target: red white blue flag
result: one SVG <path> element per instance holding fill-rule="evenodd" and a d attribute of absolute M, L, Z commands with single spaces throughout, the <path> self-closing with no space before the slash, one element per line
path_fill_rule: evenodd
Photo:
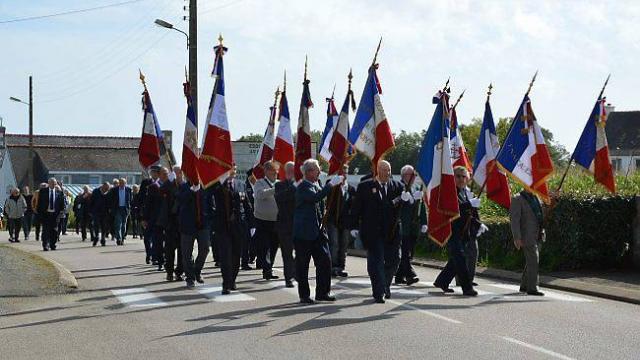
<path fill-rule="evenodd" d="M 213 73 L 216 78 L 207 116 L 207 127 L 205 131 L 202 150 L 198 169 L 202 184 L 206 188 L 218 182 L 224 182 L 228 176 L 234 164 L 230 132 L 226 109 L 224 72 L 223 63 L 223 56 L 227 49 L 221 44 L 215 47 L 216 56 L 215 60 Z"/>
<path fill-rule="evenodd" d="M 595 181 L 601 184 L 612 193 L 616 192 L 615 179 L 610 159 L 605 127 L 608 115 L 605 105 L 607 99 L 603 98 L 597 100 L 572 156 L 576 163 L 581 166 L 594 175 Z"/>
<path fill-rule="evenodd" d="M 464 166 L 470 173 L 474 172 L 467 154 L 466 150 L 458 125 L 457 114 L 455 106 L 450 112 L 451 122 L 451 132 L 450 136 L 451 146 L 451 151 L 453 162 L 453 167 Z"/>
<path fill-rule="evenodd" d="M 286 89 L 282 93 L 280 100 L 280 112 L 278 129 L 273 152 L 273 160 L 281 165 L 279 169 L 279 179 L 284 181 L 285 175 L 284 164 L 295 160 L 293 138 L 291 129 L 288 103 L 286 95 Z"/>
<path fill-rule="evenodd" d="M 496 161 L 501 169 L 531 192 L 537 194 L 545 203 L 550 204 L 550 199 L 547 180 L 553 173 L 553 164 L 541 129 L 533 112 L 529 97 L 525 94 L 506 139 Z"/>
<path fill-rule="evenodd" d="M 327 118 L 324 130 L 321 139 L 319 148 L 320 148 L 319 154 L 325 161 L 330 162 L 332 155 L 329 149 L 329 145 L 334 134 L 335 129 L 338 122 L 338 114 L 335 106 L 335 102 L 333 96 L 326 99 L 327 103 Z"/>
<path fill-rule="evenodd" d="M 511 200 L 510 190 L 506 174 L 497 167 L 496 162 L 496 157 L 500 149 L 499 141 L 496 132 L 489 100 L 485 104 L 485 109 L 483 121 L 477 145 L 474 166 L 473 180 L 481 187 L 485 188 L 488 199 L 508 209 L 510 208 Z"/>
<path fill-rule="evenodd" d="M 198 128 L 196 114 L 194 110 L 190 95 L 190 86 L 188 81 L 184 83 L 184 94 L 187 100 L 187 109 L 185 127 L 183 145 L 182 159 L 181 168 L 186 178 L 193 184 L 199 184 L 200 181 L 198 171 Z"/>
<path fill-rule="evenodd" d="M 353 149 L 348 140 L 349 128 L 349 109 L 350 105 L 355 110 L 355 102 L 353 96 L 353 91 L 349 90 L 346 97 L 340 112 L 334 132 L 330 142 L 329 149 L 332 155 L 329 164 L 329 175 L 338 174 L 342 174 L 343 166 L 350 160 L 353 155 Z"/>
<path fill-rule="evenodd" d="M 450 139 L 449 95 L 445 92 L 439 92 L 433 99 L 438 103 L 419 152 L 417 166 L 417 172 L 426 187 L 425 196 L 425 201 L 428 207 L 428 222 L 429 226 L 428 237 L 441 246 L 445 245 L 452 233 L 451 222 L 459 217 L 459 209 L 456 186 L 453 172 Z"/>
<path fill-rule="evenodd" d="M 313 106 L 313 103 L 310 96 L 309 84 L 310 82 L 305 75 L 305 79 L 303 83 L 303 90 L 300 107 L 296 137 L 295 152 L 295 177 L 296 181 L 302 180 L 303 175 L 301 169 L 301 167 L 304 162 L 312 157 L 311 148 L 311 134 L 309 118 L 309 108 Z"/>
<path fill-rule="evenodd" d="M 265 174 L 264 173 L 263 165 L 267 162 L 272 160 L 275 146 L 275 119 L 277 111 L 277 107 L 273 105 L 270 109 L 270 113 L 269 122 L 264 134 L 263 141 L 260 147 L 252 170 L 252 174 L 250 180 L 253 183 L 258 180 L 264 178 Z"/>
<path fill-rule="evenodd" d="M 164 137 L 154 110 L 148 90 L 145 85 L 142 96 L 143 122 L 143 126 L 141 138 L 138 149 L 139 161 L 143 168 L 148 168 L 154 164 L 158 164 L 162 155 L 166 154 L 166 149 L 164 145 Z M 140 72 L 140 77 L 144 84 L 144 76 Z"/>

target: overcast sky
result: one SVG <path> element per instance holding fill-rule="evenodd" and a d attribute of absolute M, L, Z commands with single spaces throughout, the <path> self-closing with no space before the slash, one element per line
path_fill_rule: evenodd
<path fill-rule="evenodd" d="M 357 101 L 379 37 L 383 36 L 379 73 L 383 91 L 382 101 L 393 131 L 419 131 L 426 128 L 434 108 L 430 98 L 450 75 L 453 98 L 464 89 L 468 90 L 457 112 L 462 124 L 482 115 L 487 85 L 494 82 L 492 105 L 495 118 L 513 116 L 536 68 L 540 74 L 531 94 L 533 108 L 542 126 L 550 128 L 560 142 L 572 150 L 606 76 L 613 73 L 606 95 L 618 110 L 639 110 L 640 1 L 416 1 L 331 0 L 315 1 L 289 0 L 200 0 L 199 5 L 198 59 L 199 81 L 199 122 L 203 128 L 212 85 L 213 48 L 221 31 L 230 50 L 225 58 L 227 108 L 232 139 L 250 133 L 263 133 L 276 86 L 282 83 L 282 73 L 286 68 L 293 127 L 297 122 L 304 58 L 308 53 L 311 94 L 316 107 L 311 111 L 311 128 L 322 130 L 325 120 L 325 100 L 335 84 L 338 107 L 345 97 L 347 73 L 352 66 Z M 9 95 L 28 99 L 28 75 L 34 75 L 35 132 L 41 134 L 75 134 L 139 136 L 142 124 L 138 67 L 144 71 L 161 127 L 174 131 L 174 147 L 181 149 L 185 110 L 182 85 L 187 57 L 184 35 L 155 26 L 152 20 L 162 18 L 185 30 L 188 24 L 182 20 L 184 0 L 147 0 L 119 7 L 40 20 L 0 24 L 0 114 L 9 133 L 27 132 L 27 107 L 8 100 Z M 0 21 L 114 3 L 120 0 L 1 0 Z"/>

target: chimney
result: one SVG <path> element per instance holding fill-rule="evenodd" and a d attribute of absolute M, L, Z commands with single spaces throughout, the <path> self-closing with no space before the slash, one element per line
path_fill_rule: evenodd
<path fill-rule="evenodd" d="M 167 148 L 167 150 L 172 151 L 172 131 L 170 130 L 162 130 L 163 135 L 164 137 L 164 141 Z"/>
<path fill-rule="evenodd" d="M 607 114 L 608 115 L 609 115 L 614 112 L 615 112 L 615 106 L 610 103 L 607 103 L 605 106 L 605 110 Z"/>

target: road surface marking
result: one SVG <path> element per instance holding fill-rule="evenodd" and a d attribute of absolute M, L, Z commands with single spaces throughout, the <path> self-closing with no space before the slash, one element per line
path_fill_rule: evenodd
<path fill-rule="evenodd" d="M 143 307 L 166 306 L 167 304 L 151 293 L 144 288 L 131 288 L 127 289 L 115 289 L 111 291 L 118 299 L 121 303 L 127 306 L 134 307 Z"/>
<path fill-rule="evenodd" d="M 540 352 L 559 359 L 566 360 L 575 360 L 575 359 L 546 349 L 541 347 L 526 343 L 509 337 L 501 337 L 505 340 L 512 343 Z"/>
<path fill-rule="evenodd" d="M 574 296 L 564 294 L 560 293 L 547 291 L 545 289 L 545 294 L 544 298 L 547 298 L 561 301 L 574 302 L 593 302 L 593 300 Z M 519 291 L 519 285 L 505 284 L 495 283 L 493 284 L 488 284 L 488 285 L 499 288 L 509 290 L 515 291 Z"/>
<path fill-rule="evenodd" d="M 439 314 L 429 311 L 420 308 L 409 304 L 400 302 L 393 300 L 386 300 L 387 303 L 389 303 L 412 310 L 414 310 L 426 315 L 455 324 L 462 324 L 462 322 L 454 319 L 449 318 Z"/>
<path fill-rule="evenodd" d="M 220 286 L 206 285 L 208 286 L 197 287 L 196 289 L 199 293 L 216 302 L 234 302 L 253 301 L 257 300 L 255 298 L 249 295 L 238 292 L 233 291 L 227 295 L 221 295 L 222 287 Z"/>

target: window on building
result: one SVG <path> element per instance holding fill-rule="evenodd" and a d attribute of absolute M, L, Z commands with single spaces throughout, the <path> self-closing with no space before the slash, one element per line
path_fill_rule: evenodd
<path fill-rule="evenodd" d="M 612 165 L 615 171 L 621 171 L 622 169 L 622 160 L 618 158 L 616 159 L 612 159 Z"/>
<path fill-rule="evenodd" d="M 636 172 L 640 172 L 640 159 L 635 159 L 635 170 Z"/>
<path fill-rule="evenodd" d="M 100 185 L 102 182 L 102 176 L 100 175 L 90 175 L 89 178 L 89 184 L 92 185 Z"/>
<path fill-rule="evenodd" d="M 63 185 L 72 183 L 71 182 L 71 175 L 59 175 L 58 174 L 57 179 L 58 182 L 63 184 Z"/>
<path fill-rule="evenodd" d="M 136 176 L 134 175 L 128 175 L 125 177 L 128 185 L 131 185 L 136 184 Z"/>

